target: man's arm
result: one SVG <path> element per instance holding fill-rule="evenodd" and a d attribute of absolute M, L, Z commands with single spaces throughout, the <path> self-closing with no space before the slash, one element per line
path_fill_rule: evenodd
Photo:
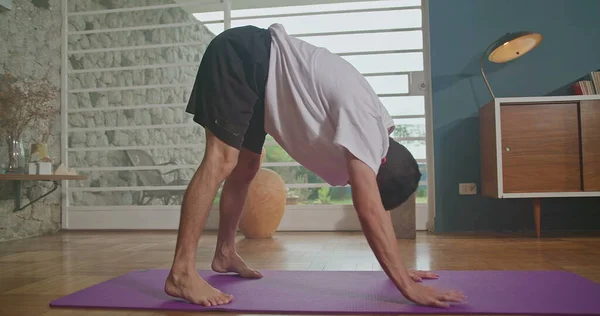
<path fill-rule="evenodd" d="M 380 198 L 375 174 L 371 168 L 348 152 L 346 152 L 347 167 L 349 171 L 353 203 L 360 221 L 363 231 L 368 242 L 383 269 L 401 292 L 405 295 L 408 288 L 415 283 L 410 276 L 408 271 L 405 266 L 397 246 L 397 241 L 390 218 L 384 209 Z"/>
<path fill-rule="evenodd" d="M 449 307 L 449 302 L 463 302 L 465 297 L 461 292 L 453 290 L 442 292 L 418 283 L 412 280 L 410 275 L 404 264 L 397 246 L 397 242 L 390 217 L 386 214 L 381 201 L 375 174 L 371 168 L 350 153 L 346 152 L 347 167 L 349 171 L 353 202 L 359 218 L 365 237 L 383 269 L 399 290 L 406 298 L 420 305 L 442 307 Z"/>

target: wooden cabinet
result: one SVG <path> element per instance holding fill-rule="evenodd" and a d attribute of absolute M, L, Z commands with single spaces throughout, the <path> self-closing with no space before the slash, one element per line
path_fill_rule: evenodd
<path fill-rule="evenodd" d="M 536 229 L 539 237 L 539 198 L 600 196 L 600 95 L 577 96 L 525 98 L 498 98 L 482 107 L 479 114 L 480 124 L 481 184 L 481 195 L 494 198 L 533 198 L 536 217 Z"/>
<path fill-rule="evenodd" d="M 600 191 L 600 100 L 593 101 L 583 101 L 580 103 L 581 123 L 581 139 L 583 175 L 583 190 L 587 192 Z"/>

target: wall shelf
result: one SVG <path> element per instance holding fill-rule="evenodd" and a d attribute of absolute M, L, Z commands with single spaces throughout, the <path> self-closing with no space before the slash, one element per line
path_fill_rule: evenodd
<path fill-rule="evenodd" d="M 43 175 L 33 174 L 11 173 L 6 174 L 0 174 L 0 181 L 14 181 L 14 195 L 15 205 L 14 212 L 20 211 L 24 209 L 45 197 L 52 193 L 57 189 L 59 185 L 59 181 L 70 180 L 84 180 L 88 177 L 84 175 Z M 21 207 L 21 185 L 22 181 L 53 181 L 53 186 L 49 191 L 25 205 Z"/>

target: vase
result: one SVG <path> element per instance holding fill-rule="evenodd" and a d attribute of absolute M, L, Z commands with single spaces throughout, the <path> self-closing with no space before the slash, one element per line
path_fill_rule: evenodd
<path fill-rule="evenodd" d="M 247 197 L 239 224 L 239 228 L 245 237 L 249 239 L 271 238 L 275 233 L 283 217 L 285 209 L 287 192 L 285 183 L 279 174 L 270 169 L 260 168 L 249 187 Z M 263 148 L 260 161 L 261 165 L 266 157 L 266 152 Z"/>
<path fill-rule="evenodd" d="M 249 186 L 247 198 L 244 207 L 239 224 L 239 229 L 247 239 L 253 239 L 272 238 L 280 224 L 284 214 L 287 198 L 285 183 L 281 176 L 274 171 L 269 169 L 261 168 L 256 175 Z"/>
<path fill-rule="evenodd" d="M 19 136 L 12 134 L 6 135 L 6 139 L 8 150 L 8 160 L 7 173 L 20 173 L 24 172 L 25 158 L 24 148 L 22 140 Z"/>

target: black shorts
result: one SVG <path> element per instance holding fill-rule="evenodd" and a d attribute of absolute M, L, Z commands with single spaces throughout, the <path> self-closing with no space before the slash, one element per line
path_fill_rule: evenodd
<path fill-rule="evenodd" d="M 270 31 L 252 26 L 246 26 L 226 30 L 214 38 L 208 46 L 202 58 L 187 107 L 186 111 L 194 115 L 193 120 L 210 131 L 223 142 L 237 149 L 244 147 L 260 155 L 265 140 L 266 134 L 264 127 L 264 115 L 265 107 L 264 103 L 266 83 L 268 76 L 271 42 L 271 36 Z"/>

